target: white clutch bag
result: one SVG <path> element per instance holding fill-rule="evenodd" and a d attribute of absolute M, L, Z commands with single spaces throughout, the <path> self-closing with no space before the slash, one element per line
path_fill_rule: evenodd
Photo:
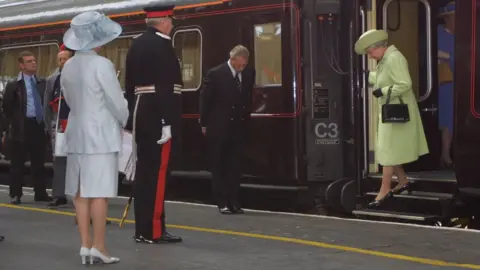
<path fill-rule="evenodd" d="M 55 137 L 54 142 L 55 140 L 54 151 L 54 156 L 62 157 L 66 157 L 67 155 L 67 147 L 65 137 L 65 133 L 61 133 L 57 131 L 59 131 L 59 115 L 61 106 L 62 94 L 61 92 L 60 94 L 58 110 L 57 119 L 55 129 Z"/>

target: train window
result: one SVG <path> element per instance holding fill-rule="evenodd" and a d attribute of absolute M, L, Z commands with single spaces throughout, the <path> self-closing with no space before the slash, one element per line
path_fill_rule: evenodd
<path fill-rule="evenodd" d="M 9 81 L 16 78 L 19 72 L 18 56 L 24 51 L 29 51 L 35 55 L 37 63 L 37 75 L 40 77 L 46 78 L 54 72 L 57 67 L 56 57 L 59 51 L 59 47 L 57 43 L 49 43 L 45 44 L 25 45 L 13 47 L 5 47 L 0 49 L 0 75 L 1 85 L 5 85 Z"/>
<path fill-rule="evenodd" d="M 254 55 L 256 75 L 256 86 L 263 86 L 282 85 L 282 61 L 281 38 L 281 22 L 276 22 L 274 23 L 267 23 L 254 25 Z"/>
<path fill-rule="evenodd" d="M 183 83 L 184 83 L 183 91 L 195 91 L 200 88 L 202 79 L 202 36 L 200 30 L 196 29 L 177 30 L 173 36 L 173 43 L 176 53 L 179 58 L 181 66 Z"/>
<path fill-rule="evenodd" d="M 112 61 L 116 69 L 119 73 L 118 78 L 122 89 L 124 89 L 125 77 L 125 72 L 126 58 L 128 50 L 132 43 L 134 36 L 124 36 L 118 38 L 111 42 L 105 45 L 98 55 L 100 55 L 105 57 Z"/>

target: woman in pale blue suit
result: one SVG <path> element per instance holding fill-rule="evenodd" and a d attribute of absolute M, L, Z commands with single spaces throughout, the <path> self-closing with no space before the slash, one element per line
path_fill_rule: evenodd
<path fill-rule="evenodd" d="M 453 76 L 447 80 L 441 79 L 439 81 L 439 94 L 438 92 L 439 102 L 438 106 L 439 110 L 439 128 L 442 134 L 442 146 L 441 163 L 444 167 L 451 168 L 453 164 L 450 152 L 453 134 L 454 122 L 454 85 Z M 437 29 L 438 43 L 438 54 L 439 66 L 443 63 L 448 66 L 452 75 L 454 74 L 454 53 L 455 38 L 454 34 L 455 28 L 455 2 L 452 1 L 442 8 L 439 15 L 443 17 L 445 24 L 443 25 L 439 25 Z"/>
<path fill-rule="evenodd" d="M 119 163 L 118 156 L 122 146 L 122 129 L 126 124 L 129 113 L 115 70 L 113 63 L 109 60 L 97 54 L 102 46 L 113 40 L 121 34 L 122 30 L 121 26 L 104 15 L 97 12 L 90 11 L 78 15 L 72 19 L 70 29 L 65 33 L 63 40 L 66 47 L 76 51 L 76 55 L 65 63 L 61 78 L 61 84 L 64 90 L 64 98 L 70 109 L 65 135 L 67 149 L 66 194 L 74 198 L 79 231 L 81 238 L 80 256 L 84 265 L 88 260 L 91 265 L 95 257 L 106 263 L 119 263 L 119 258 L 111 257 L 107 251 L 105 244 L 106 217 L 108 210 L 108 198 L 117 197 Z M 94 234 L 91 240 L 89 230 L 91 216 Z"/>

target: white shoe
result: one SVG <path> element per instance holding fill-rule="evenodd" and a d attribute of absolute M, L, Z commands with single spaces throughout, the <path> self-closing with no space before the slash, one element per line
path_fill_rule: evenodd
<path fill-rule="evenodd" d="M 108 257 L 101 253 L 98 249 L 94 248 L 93 248 L 91 249 L 90 250 L 90 256 L 93 258 L 98 258 L 105 264 L 110 264 L 117 263 L 121 260 L 119 258 L 113 257 Z M 93 259 L 92 260 L 93 262 Z"/>
<path fill-rule="evenodd" d="M 87 257 L 88 259 L 89 264 L 93 264 L 93 259 L 90 253 L 90 249 L 89 249 L 85 247 L 81 247 L 79 254 L 81 256 L 82 262 L 83 265 L 87 264 Z"/>

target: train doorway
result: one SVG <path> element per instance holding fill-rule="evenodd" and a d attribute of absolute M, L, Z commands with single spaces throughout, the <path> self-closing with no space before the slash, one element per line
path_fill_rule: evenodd
<path fill-rule="evenodd" d="M 439 126 L 439 94 L 438 71 L 438 44 L 437 29 L 442 26 L 443 21 L 438 16 L 438 10 L 444 1 L 426 0 L 378 0 L 368 2 L 372 3 L 371 7 L 367 6 L 367 1 L 361 5 L 362 32 L 373 28 L 386 30 L 389 34 L 389 43 L 395 45 L 404 55 L 408 62 L 412 82 L 413 90 L 416 95 L 426 137 L 428 142 L 429 154 L 422 156 L 417 161 L 404 166 L 411 180 L 427 180 L 431 182 L 455 183 L 456 181 L 453 169 L 442 164 L 442 136 Z M 365 170 L 369 176 L 377 179 L 381 177 L 381 168 L 375 159 L 375 150 L 378 109 L 378 105 L 375 98 L 371 96 L 371 91 L 366 91 L 364 111 L 366 126 L 365 135 L 368 139 L 365 143 Z M 364 58 L 362 61 L 363 69 L 375 69 L 375 61 Z"/>

